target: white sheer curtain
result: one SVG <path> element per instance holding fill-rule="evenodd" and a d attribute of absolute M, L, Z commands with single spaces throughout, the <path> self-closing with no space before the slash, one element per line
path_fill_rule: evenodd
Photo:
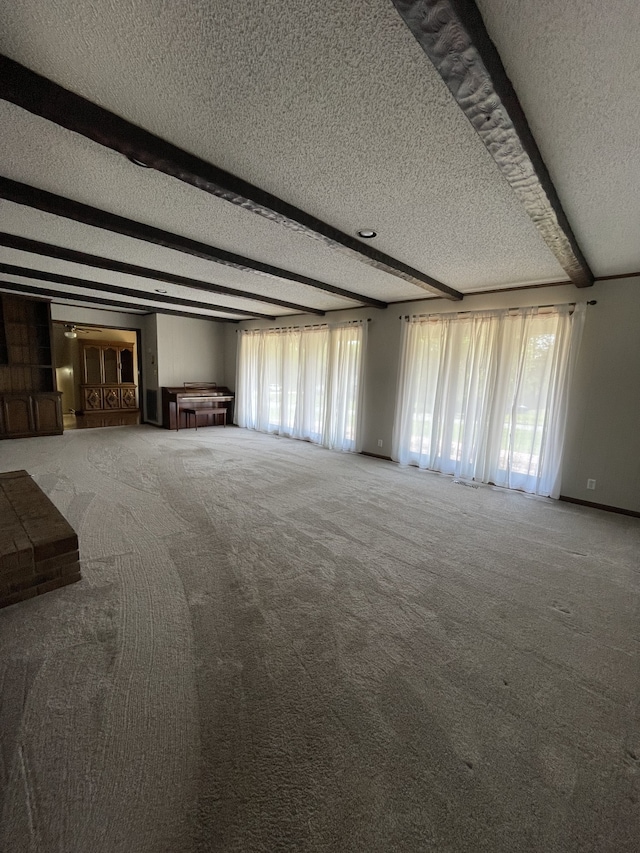
<path fill-rule="evenodd" d="M 362 387 L 363 354 L 366 340 L 366 322 L 356 322 L 333 327 L 318 326 L 246 331 L 240 333 L 236 422 L 239 426 L 311 441 L 333 449 L 360 450 L 359 416 L 362 406 Z"/>
<path fill-rule="evenodd" d="M 537 308 L 439 315 L 411 319 L 404 324 L 400 373 L 393 441 L 393 458 L 400 462 L 543 495 L 558 497 L 570 377 L 580 340 L 586 305 L 578 304 L 572 312 L 571 306 L 562 305 L 543 310 Z"/>

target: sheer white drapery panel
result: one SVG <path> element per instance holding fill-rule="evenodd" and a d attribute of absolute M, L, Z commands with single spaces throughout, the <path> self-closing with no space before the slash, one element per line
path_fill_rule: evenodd
<path fill-rule="evenodd" d="M 580 340 L 586 308 L 585 304 L 559 306 L 436 315 L 411 318 L 403 324 L 402 349 L 392 455 L 396 461 L 545 496 L 559 497 L 562 455 L 571 375 Z"/>
<path fill-rule="evenodd" d="M 366 345 L 366 321 L 333 326 L 317 326 L 241 331 L 238 364 L 237 422 L 239 426 L 311 441 L 333 449 L 360 451 L 360 413 L 362 408 L 363 374 L 363 352 Z"/>
<path fill-rule="evenodd" d="M 329 337 L 328 386 L 324 445 L 332 449 L 360 451 L 362 446 L 361 429 L 364 387 L 363 375 L 368 325 L 364 322 L 352 323 L 331 328 Z"/>

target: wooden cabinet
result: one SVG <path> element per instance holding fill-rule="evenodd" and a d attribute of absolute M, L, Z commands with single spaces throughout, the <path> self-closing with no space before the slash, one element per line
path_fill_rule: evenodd
<path fill-rule="evenodd" d="M 38 299 L 0 294 L 0 438 L 15 438 L 42 435 L 60 434 L 63 430 L 61 395 L 57 390 L 51 343 L 50 303 Z"/>
<path fill-rule="evenodd" d="M 15 437 L 29 434 L 34 431 L 34 421 L 30 395 L 26 394 L 10 395 L 3 395 L 4 432 L 6 436 Z"/>
<path fill-rule="evenodd" d="M 120 386 L 94 386 L 82 385 L 83 411 L 105 411 L 122 409 L 133 410 L 137 409 L 136 387 Z"/>
<path fill-rule="evenodd" d="M 81 344 L 81 361 L 83 374 L 81 388 L 83 413 L 128 410 L 138 410 L 137 388 L 135 380 L 133 343 L 84 340 Z"/>
<path fill-rule="evenodd" d="M 31 404 L 34 421 L 34 427 L 36 434 L 50 434 L 56 432 L 59 424 L 62 424 L 61 397 L 60 393 L 49 394 L 41 393 L 36 395 L 31 395 Z"/>
<path fill-rule="evenodd" d="M 16 392 L 0 394 L 1 415 L 0 420 L 0 437 L 11 438 L 27 437 L 37 435 L 47 435 L 60 434 L 62 430 L 62 423 L 61 394 L 57 392 L 44 393 L 40 392 Z"/>

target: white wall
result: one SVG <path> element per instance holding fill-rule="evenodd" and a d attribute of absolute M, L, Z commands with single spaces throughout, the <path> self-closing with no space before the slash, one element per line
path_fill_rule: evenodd
<path fill-rule="evenodd" d="M 573 384 L 563 472 L 562 495 L 640 512 L 640 282 L 639 278 L 598 283 L 591 288 L 579 289 L 570 284 L 464 297 L 464 303 L 455 303 L 440 298 L 390 305 L 386 310 L 360 309 L 328 313 L 324 319 L 332 323 L 345 319 L 369 318 L 367 359 L 365 369 L 365 398 L 363 432 L 363 451 L 386 456 L 390 455 L 400 348 L 401 314 L 471 310 L 595 300 L 599 303 L 588 308 L 582 345 Z M 235 332 L 226 332 L 226 384 L 235 388 Z M 318 322 L 319 317 L 297 314 L 294 318 L 281 318 L 277 326 Z M 243 329 L 273 326 L 273 321 L 242 322 Z M 588 477 L 596 479 L 596 491 L 585 490 Z"/>
<path fill-rule="evenodd" d="M 51 308 L 52 320 L 78 324 L 107 326 L 125 329 L 136 329 L 141 328 L 141 324 L 146 315 L 141 315 L 98 309 L 76 307 L 52 303 Z"/>
<path fill-rule="evenodd" d="M 571 497 L 640 512 L 640 276 L 632 279 L 600 282 L 589 290 L 589 296 L 598 300 L 598 304 L 588 309 L 580 357 L 577 365 L 567 434 L 562 492 Z M 586 490 L 587 478 L 596 479 L 596 490 Z"/>
<path fill-rule="evenodd" d="M 225 384 L 224 353 L 224 324 L 213 321 L 157 314 L 157 331 L 158 383 L 159 387 L 181 385 L 186 381 L 199 381 L 216 382 L 221 385 Z"/>
<path fill-rule="evenodd" d="M 237 352 L 238 330 L 239 326 L 235 324 L 225 324 L 223 333 L 224 341 L 224 385 L 235 392 L 236 386 Z"/>
<path fill-rule="evenodd" d="M 142 344 L 142 371 L 141 406 L 143 413 L 143 420 L 158 424 L 161 420 L 161 404 L 158 381 L 157 323 L 157 314 L 150 314 L 141 318 Z M 152 417 L 148 405 L 148 391 L 155 392 L 156 396 L 156 416 Z"/>

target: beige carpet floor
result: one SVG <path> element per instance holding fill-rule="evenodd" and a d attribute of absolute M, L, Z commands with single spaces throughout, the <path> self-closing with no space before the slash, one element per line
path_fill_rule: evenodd
<path fill-rule="evenodd" d="M 173 432 L 141 426 L 70 432 L 60 437 L 0 442 L 0 470 L 27 469 L 79 532 L 84 579 L 80 583 L 0 611 L 0 850 L 6 853 L 358 852 L 622 853 L 640 850 L 640 520 L 486 487 L 468 488 L 449 478 L 235 428 Z"/>

